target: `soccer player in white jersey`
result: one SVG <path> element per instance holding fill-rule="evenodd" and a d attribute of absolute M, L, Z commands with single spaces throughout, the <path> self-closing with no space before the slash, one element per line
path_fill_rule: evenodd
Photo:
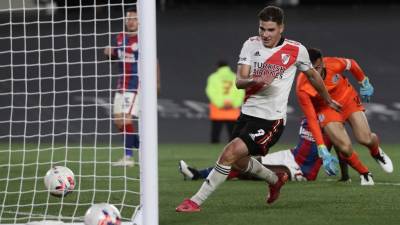
<path fill-rule="evenodd" d="M 266 202 L 270 204 L 279 197 L 280 189 L 288 179 L 288 175 L 284 173 L 275 173 L 250 156 L 263 155 L 267 154 L 270 147 L 276 143 L 281 135 L 285 125 L 288 97 L 297 69 L 304 72 L 314 87 L 330 107 L 340 111 L 340 105 L 333 101 L 329 95 L 318 72 L 312 66 L 306 48 L 299 43 L 285 39 L 282 35 L 284 28 L 284 13 L 280 7 L 268 6 L 261 10 L 259 14 L 259 36 L 250 38 L 244 43 L 238 64 L 236 86 L 240 89 L 246 89 L 246 97 L 233 134 L 235 138 L 226 145 L 215 166 L 197 193 L 189 199 L 185 199 L 176 209 L 177 212 L 200 212 L 200 206 L 217 187 L 225 181 L 233 166 L 243 171 L 264 179 L 269 185 L 269 194 Z M 334 170 L 337 164 L 326 148 L 322 153 L 325 169 Z"/>

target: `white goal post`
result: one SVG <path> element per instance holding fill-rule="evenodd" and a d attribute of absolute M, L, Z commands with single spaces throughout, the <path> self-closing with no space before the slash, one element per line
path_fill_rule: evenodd
<path fill-rule="evenodd" d="M 51 220 L 71 224 L 82 223 L 85 212 L 92 204 L 106 202 L 115 205 L 121 212 L 123 224 L 131 224 L 136 211 L 140 208 L 143 216 L 143 225 L 158 225 L 158 153 L 157 101 L 156 10 L 155 0 L 108 0 L 96 1 L 91 5 L 82 4 L 87 1 L 72 1 L 64 0 L 64 5 L 57 5 L 52 0 L 3 0 L 0 4 L 0 181 L 0 224 L 23 224 L 45 220 Z M 113 163 L 124 155 L 125 134 L 115 127 L 113 115 L 113 103 L 114 95 L 117 90 L 117 79 L 122 75 L 116 62 L 105 57 L 103 53 L 104 48 L 113 44 L 113 37 L 126 30 L 124 21 L 125 10 L 132 6 L 137 7 L 140 24 L 138 33 L 139 59 L 140 93 L 141 117 L 135 119 L 134 125 L 140 132 L 140 149 L 134 149 L 134 158 L 137 164 L 133 167 L 114 167 Z M 74 172 L 76 184 L 74 191 L 69 195 L 59 198 L 50 195 L 43 182 L 46 171 L 54 165 L 66 166 Z M 70 2 L 79 2 L 72 6 Z"/>
<path fill-rule="evenodd" d="M 143 209 L 143 224 L 150 225 L 158 225 L 159 214 L 158 213 L 158 143 L 157 110 L 157 79 L 156 72 L 157 68 L 156 39 L 156 10 L 155 0 L 139 0 L 139 20 L 141 24 L 139 27 L 140 49 L 139 74 L 146 74 L 142 78 L 142 92 L 141 99 L 143 110 L 141 121 L 142 139 L 142 154 L 143 170 L 141 170 L 142 178 L 141 182 L 142 186 L 142 196 L 141 200 Z"/>

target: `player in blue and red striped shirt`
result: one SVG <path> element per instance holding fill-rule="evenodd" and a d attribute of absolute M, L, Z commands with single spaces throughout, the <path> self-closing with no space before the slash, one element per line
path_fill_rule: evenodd
<path fill-rule="evenodd" d="M 139 137 L 137 132 L 135 131 L 132 117 L 139 117 L 139 97 L 138 92 L 140 83 L 139 79 L 138 70 L 139 51 L 137 34 L 139 22 L 138 22 L 136 8 L 133 7 L 126 10 L 125 22 L 126 30 L 118 34 L 112 41 L 112 46 L 104 49 L 104 54 L 111 59 L 118 60 L 118 62 L 120 77 L 117 84 L 117 91 L 114 98 L 113 110 L 114 118 L 114 122 L 119 130 L 124 133 L 125 147 L 125 156 L 118 161 L 113 163 L 113 166 L 134 166 L 133 153 L 132 149 L 139 149 Z M 157 87 L 159 92 L 159 78 L 157 80 Z M 159 69 L 157 67 L 157 77 L 159 77 Z"/>
<path fill-rule="evenodd" d="M 272 153 L 258 159 L 263 165 L 274 171 L 284 171 L 290 175 L 290 179 L 296 181 L 304 181 L 302 180 L 312 181 L 316 179 L 322 163 L 321 159 L 318 155 L 318 149 L 314 139 L 311 133 L 306 119 L 302 119 L 299 134 L 299 143 L 293 148 Z M 213 167 L 197 170 L 188 166 L 182 159 L 179 164 L 180 172 L 187 178 L 195 180 L 207 177 L 212 168 Z M 345 181 L 349 180 L 347 165 L 341 163 L 342 175 L 341 181 Z M 249 177 L 237 171 L 233 170 L 229 175 L 229 178 L 249 178 Z M 329 150 L 332 148 L 332 144 L 327 137 L 324 137 L 325 144 Z"/>
<path fill-rule="evenodd" d="M 320 168 L 322 164 L 322 160 L 318 155 L 318 149 L 314 139 L 309 129 L 308 123 L 306 119 L 302 119 L 299 134 L 299 141 L 297 145 L 290 151 L 293 155 L 295 161 L 298 165 L 304 177 L 308 180 L 315 180 L 318 174 Z M 329 139 L 326 137 L 324 137 L 324 140 L 329 151 L 332 146 Z"/>

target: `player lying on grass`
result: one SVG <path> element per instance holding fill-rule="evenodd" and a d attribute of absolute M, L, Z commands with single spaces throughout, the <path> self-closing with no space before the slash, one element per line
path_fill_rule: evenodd
<path fill-rule="evenodd" d="M 276 172 L 280 172 L 284 171 L 290 175 L 290 180 L 295 181 L 312 181 L 316 180 L 319 171 L 322 164 L 322 160 L 318 155 L 318 147 L 311 133 L 306 119 L 302 119 L 299 134 L 299 140 L 297 145 L 293 149 L 279 151 L 256 159 L 261 163 L 268 168 Z M 190 179 L 194 180 L 206 178 L 212 167 L 199 170 L 189 167 L 182 159 L 179 163 L 179 169 L 185 179 Z M 243 173 L 238 170 L 232 170 L 228 177 L 231 179 L 235 178 L 244 179 L 258 179 L 250 175 Z M 342 175 L 340 181 L 345 181 L 345 182 L 350 180 L 346 163 L 340 163 Z M 366 179 L 361 176 L 361 185 L 374 185 L 372 178 L 368 182 L 362 181 Z M 329 150 L 330 150 L 332 146 L 327 136 L 324 136 L 324 142 Z"/>
<path fill-rule="evenodd" d="M 366 166 L 361 163 L 353 147 L 349 136 L 343 124 L 347 122 L 351 127 L 357 142 L 365 146 L 369 149 L 371 156 L 375 159 L 385 172 L 390 173 L 394 170 L 391 160 L 382 150 L 379 145 L 378 135 L 371 132 L 367 119 L 364 112 L 365 110 L 358 94 L 344 75 L 342 75 L 346 70 L 350 71 L 354 77 L 360 84 L 360 94 L 364 102 L 369 102 L 374 90 L 368 79 L 356 61 L 352 59 L 333 57 L 323 57 L 321 51 L 312 47 L 308 52 L 314 67 L 322 77 L 325 85 L 333 99 L 342 105 L 342 110 L 339 112 L 331 109 L 319 95 L 303 73 L 298 76 L 296 88 L 296 93 L 301 107 L 308 121 L 310 130 L 319 148 L 325 148 L 321 127 L 332 143 L 340 153 L 340 156 L 352 167 L 361 174 L 361 179 L 368 183 L 372 178 Z"/>

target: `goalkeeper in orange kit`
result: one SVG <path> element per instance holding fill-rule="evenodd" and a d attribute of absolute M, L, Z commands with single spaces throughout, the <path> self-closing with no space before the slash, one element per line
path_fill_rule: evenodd
<path fill-rule="evenodd" d="M 332 57 L 323 57 L 320 50 L 312 48 L 307 50 L 314 67 L 321 75 L 324 80 L 324 83 L 329 93 L 333 99 L 342 105 L 342 110 L 338 112 L 327 106 L 306 78 L 304 74 L 300 74 L 297 80 L 296 93 L 301 107 L 309 122 L 310 129 L 318 145 L 318 148 L 326 148 L 324 144 L 320 127 L 322 127 L 325 133 L 340 152 L 340 157 L 361 174 L 361 183 L 373 183 L 372 176 L 368 169 L 359 159 L 357 154 L 354 150 L 350 139 L 344 126 L 346 122 L 350 125 L 357 141 L 368 148 L 372 157 L 375 159 L 385 172 L 392 173 L 393 167 L 391 160 L 382 150 L 379 145 L 379 140 L 377 135 L 371 131 L 366 117 L 364 112 L 365 110 L 358 94 L 354 88 L 343 74 L 344 71 L 349 70 L 361 86 L 360 91 L 361 98 L 364 102 L 368 102 L 374 91 L 373 87 L 356 61 L 351 59 Z"/>

